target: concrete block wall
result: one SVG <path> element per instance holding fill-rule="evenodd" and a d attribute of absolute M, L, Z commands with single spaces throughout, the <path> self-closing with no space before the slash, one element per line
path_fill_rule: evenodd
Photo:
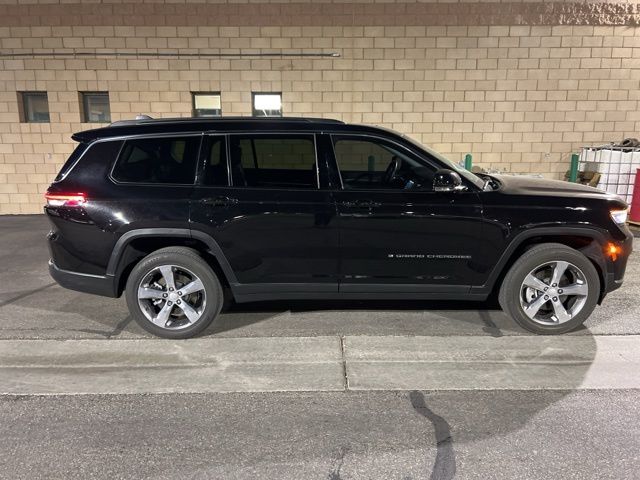
<path fill-rule="evenodd" d="M 112 121 L 146 113 L 156 117 L 191 115 L 191 92 L 221 92 L 223 115 L 251 115 L 251 92 L 282 92 L 284 115 L 320 116 L 387 126 L 407 134 L 458 161 L 471 152 L 477 165 L 508 171 L 540 173 L 549 178 L 561 178 L 568 168 L 569 154 L 580 146 L 640 136 L 640 26 L 640 6 L 633 2 L 570 2 L 449 0 L 441 2 L 308 1 L 284 2 L 237 1 L 202 2 L 192 1 L 107 2 L 68 0 L 0 0 L 0 213 L 40 213 L 46 188 L 74 146 L 71 133 L 103 125 L 81 123 L 78 91 L 109 91 Z M 20 123 L 18 96 L 19 91 L 48 91 L 51 123 Z M 318 53 L 338 55 L 334 57 L 304 56 Z"/>

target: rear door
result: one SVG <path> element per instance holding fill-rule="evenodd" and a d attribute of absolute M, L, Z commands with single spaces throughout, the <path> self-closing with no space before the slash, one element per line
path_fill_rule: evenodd
<path fill-rule="evenodd" d="M 334 226 L 335 210 L 327 188 L 321 188 L 319 167 L 326 171 L 326 165 L 318 166 L 314 134 L 304 133 L 235 133 L 224 136 L 210 135 L 203 151 L 204 170 L 197 186 L 191 213 L 192 228 L 205 232 L 216 240 L 234 272 L 237 281 L 236 292 L 244 294 L 315 292 L 337 292 L 337 276 L 338 236 Z"/>

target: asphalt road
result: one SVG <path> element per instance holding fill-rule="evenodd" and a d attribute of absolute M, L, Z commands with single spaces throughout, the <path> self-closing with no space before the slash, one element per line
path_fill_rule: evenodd
<path fill-rule="evenodd" d="M 459 302 L 409 302 L 353 303 L 275 302 L 233 307 L 199 340 L 173 343 L 151 337 L 130 322 L 123 302 L 61 290 L 47 275 L 44 237 L 48 226 L 42 216 L 0 217 L 0 393 L 0 478 L 262 479 L 537 479 L 541 478 L 612 479 L 640 478 L 640 353 L 640 259 L 631 256 L 624 287 L 610 295 L 581 331 L 549 340 L 524 333 L 491 305 Z"/>

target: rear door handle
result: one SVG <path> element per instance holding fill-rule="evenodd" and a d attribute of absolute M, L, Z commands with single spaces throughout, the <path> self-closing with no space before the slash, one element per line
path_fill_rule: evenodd
<path fill-rule="evenodd" d="M 358 200 L 354 201 L 344 201 L 339 204 L 342 206 L 348 208 L 368 209 L 378 207 L 382 205 L 380 203 L 369 200 Z"/>
<path fill-rule="evenodd" d="M 238 199 L 224 196 L 205 198 L 201 200 L 201 203 L 212 206 L 230 206 L 238 203 Z"/>

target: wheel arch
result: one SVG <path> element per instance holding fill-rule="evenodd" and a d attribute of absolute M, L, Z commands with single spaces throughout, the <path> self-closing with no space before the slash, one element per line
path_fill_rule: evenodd
<path fill-rule="evenodd" d="M 608 271 L 603 249 L 606 242 L 606 236 L 598 230 L 590 228 L 566 228 L 546 228 L 534 229 L 521 233 L 514 238 L 502 255 L 492 271 L 486 284 L 480 287 L 488 290 L 492 295 L 496 293 L 510 268 L 520 256 L 533 246 L 545 243 L 559 243 L 575 249 L 584 254 L 595 267 L 600 281 L 600 292 L 598 304 L 603 300 L 605 294 L 606 276 Z"/>
<path fill-rule="evenodd" d="M 221 248 L 215 240 L 205 233 L 186 229 L 149 228 L 131 230 L 120 237 L 113 249 L 107 268 L 107 275 L 114 277 L 114 283 L 117 297 L 121 295 L 124 290 L 128 276 L 139 261 L 149 254 L 162 248 L 173 246 L 180 246 L 192 248 L 199 252 L 218 276 L 223 286 L 229 287 L 238 282 Z"/>

